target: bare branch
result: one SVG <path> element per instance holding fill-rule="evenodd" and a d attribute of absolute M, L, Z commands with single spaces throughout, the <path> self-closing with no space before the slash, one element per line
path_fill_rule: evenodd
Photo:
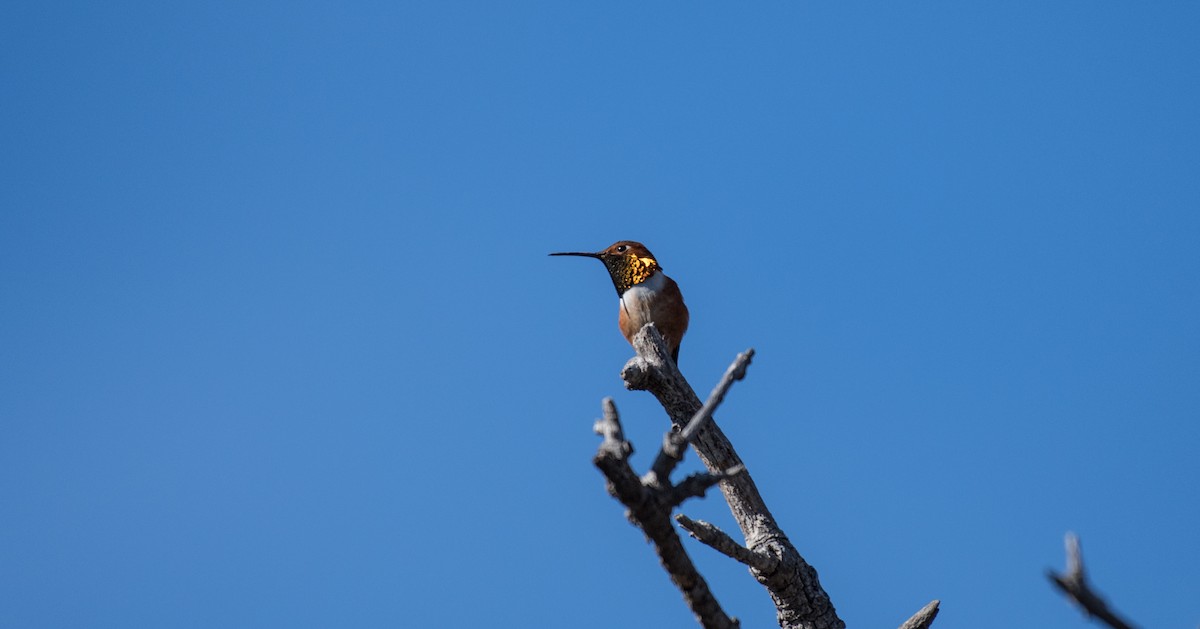
<path fill-rule="evenodd" d="M 625 440 L 623 431 L 615 405 L 611 397 L 607 397 L 602 400 L 603 418 L 595 422 L 593 429 L 595 433 L 603 437 L 602 447 L 614 449 L 614 453 L 622 457 L 628 457 L 633 451 L 632 444 Z"/>
<path fill-rule="evenodd" d="M 920 610 L 899 627 L 899 629 L 927 629 L 932 623 L 939 612 L 940 600 L 935 599 L 929 603 Z"/>
<path fill-rule="evenodd" d="M 676 522 L 694 538 L 732 559 L 749 567 L 766 572 L 770 572 L 774 570 L 778 562 L 774 557 L 757 553 L 746 548 L 716 526 L 701 520 L 693 520 L 682 513 L 675 516 Z"/>
<path fill-rule="evenodd" d="M 746 540 L 745 547 L 756 554 L 771 556 L 778 560 L 773 570 L 751 567 L 751 573 L 768 591 L 776 607 L 779 624 L 785 629 L 845 629 L 820 581 L 815 569 L 805 561 L 776 522 L 748 472 L 724 480 L 719 485 Z M 658 331 L 650 323 L 634 336 L 633 345 L 638 355 L 628 362 L 621 373 L 628 389 L 651 391 L 664 407 L 676 430 L 682 433 L 704 406 L 679 371 Z M 696 429 L 691 444 L 709 471 L 717 474 L 744 464 L 715 421 L 709 420 Z M 739 370 L 731 368 L 730 377 L 736 379 Z M 752 354 L 747 352 L 746 363 Z"/>
<path fill-rule="evenodd" d="M 737 356 L 714 388 L 705 404 L 696 413 L 681 430 L 673 430 L 667 433 L 661 449 L 651 469 L 657 479 L 666 479 L 682 459 L 685 445 L 691 443 L 702 428 L 706 425 L 734 382 L 743 379 L 754 353 L 752 348 Z"/>
<path fill-rule="evenodd" d="M 1087 581 L 1078 537 L 1073 532 L 1068 532 L 1065 537 L 1067 574 L 1063 575 L 1047 569 L 1047 577 L 1068 596 L 1090 617 L 1097 618 L 1114 629 L 1134 629 L 1134 625 L 1117 616 L 1115 612 L 1109 609 L 1106 602 L 1092 590 Z"/>
<path fill-rule="evenodd" d="M 743 379 L 755 352 L 752 347 L 736 357 L 734 361 L 728 368 L 702 407 L 681 432 L 681 436 L 685 442 L 691 443 L 700 429 L 702 429 L 711 418 L 716 409 L 721 403 L 734 382 Z"/>
<path fill-rule="evenodd" d="M 643 532 L 653 545 L 662 565 L 675 585 L 680 589 L 686 602 L 701 625 L 707 629 L 736 629 L 739 623 L 724 612 L 689 557 L 677 532 L 670 522 L 672 506 L 666 496 L 672 488 L 663 489 L 645 484 L 637 477 L 627 459 L 633 447 L 624 439 L 615 405 L 609 397 L 603 401 L 604 418 L 596 422 L 596 431 L 604 437 L 593 460 L 594 465 L 605 475 L 610 493 L 626 506 L 628 519 Z"/>
<path fill-rule="evenodd" d="M 630 465 L 628 459 L 633 450 L 632 445 L 624 439 L 622 430 L 616 408 L 611 398 L 604 398 L 603 403 L 604 417 L 595 423 L 595 431 L 603 435 L 604 439 L 593 460 L 594 464 L 603 472 L 608 482 L 608 492 L 626 505 L 631 511 L 645 504 L 650 497 L 648 492 Z"/>
<path fill-rule="evenodd" d="M 680 483 L 672 487 L 667 496 L 668 503 L 673 507 L 677 507 L 688 498 L 704 496 L 707 490 L 721 481 L 732 477 L 745 471 L 744 465 L 735 468 L 722 473 L 703 472 L 690 475 Z"/>
<path fill-rule="evenodd" d="M 662 445 L 651 467 L 649 478 L 654 482 L 665 484 L 670 475 L 683 458 L 686 444 L 679 436 L 679 432 L 673 428 L 664 435 Z"/>

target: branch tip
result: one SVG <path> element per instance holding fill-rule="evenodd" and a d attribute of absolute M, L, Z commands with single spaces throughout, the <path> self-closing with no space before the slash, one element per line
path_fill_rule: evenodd
<path fill-rule="evenodd" d="M 701 472 L 690 475 L 671 489 L 666 502 L 672 507 L 679 505 L 688 498 L 695 497 L 703 497 L 708 490 L 718 483 L 744 471 L 745 467 L 739 465 L 725 472 Z M 663 477 L 656 477 L 661 481 Z"/>
<path fill-rule="evenodd" d="M 927 629 L 932 623 L 939 612 L 940 600 L 936 599 L 926 605 L 901 625 L 899 629 Z"/>
<path fill-rule="evenodd" d="M 691 443 L 703 427 L 710 421 L 715 410 L 722 402 L 727 392 L 732 386 L 733 382 L 744 379 L 747 368 L 754 354 L 754 350 L 751 348 L 736 357 L 712 391 L 709 397 L 680 433 L 680 437 L 686 442 Z"/>
<path fill-rule="evenodd" d="M 1114 629 L 1133 629 L 1133 625 L 1118 616 L 1097 593 L 1092 590 L 1086 577 L 1079 538 L 1074 532 L 1068 532 L 1064 537 L 1067 571 L 1064 575 L 1047 569 L 1047 577 L 1055 586 L 1061 590 L 1081 608 L 1087 616 L 1096 618 Z"/>

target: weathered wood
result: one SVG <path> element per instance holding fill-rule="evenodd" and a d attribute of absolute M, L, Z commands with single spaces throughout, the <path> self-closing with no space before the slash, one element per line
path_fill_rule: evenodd
<path fill-rule="evenodd" d="M 644 533 L 653 546 L 662 566 L 683 595 L 685 601 L 701 625 L 707 629 L 737 629 L 739 623 L 724 612 L 687 553 L 677 532 L 670 522 L 671 511 L 677 504 L 676 488 L 665 478 L 659 479 L 660 483 L 645 482 L 636 475 L 627 459 L 634 449 L 624 438 L 616 408 L 610 397 L 603 401 L 603 418 L 596 423 L 594 430 L 604 438 L 593 461 L 607 479 L 609 493 L 627 507 L 627 518 Z"/>
<path fill-rule="evenodd" d="M 768 591 L 776 607 L 778 623 L 785 629 L 844 629 L 845 624 L 837 615 L 829 597 L 820 584 L 816 570 L 805 561 L 776 522 L 748 471 L 721 480 L 720 485 L 730 509 L 744 536 L 746 550 L 769 559 L 751 566 L 750 572 Z M 650 391 L 661 403 L 671 420 L 674 429 L 682 433 L 693 418 L 705 408 L 672 359 L 659 333 L 652 324 L 644 327 L 634 338 L 632 343 L 638 355 L 627 363 L 621 374 L 628 389 Z M 714 420 L 709 420 L 697 427 L 690 442 L 708 471 L 716 474 L 746 466 Z M 710 415 L 729 386 L 719 384 L 713 395 L 714 403 L 704 411 Z"/>
<path fill-rule="evenodd" d="M 898 629 L 927 629 L 932 623 L 939 612 L 940 600 L 933 600 L 901 625 Z"/>

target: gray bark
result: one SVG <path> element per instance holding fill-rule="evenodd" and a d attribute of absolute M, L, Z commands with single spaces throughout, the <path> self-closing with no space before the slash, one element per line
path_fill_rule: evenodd
<path fill-rule="evenodd" d="M 649 536 L 662 562 L 701 624 L 706 627 L 736 627 L 737 621 L 725 615 L 685 551 L 669 519 L 671 510 L 688 497 L 701 495 L 714 484 L 719 485 L 745 540 L 740 542 L 710 523 L 691 519 L 681 514 L 675 517 L 679 525 L 704 544 L 747 566 L 756 580 L 766 588 L 776 607 L 778 624 L 785 629 L 845 629 L 819 579 L 816 570 L 806 562 L 776 522 L 740 457 L 711 416 L 734 381 L 742 378 L 753 354 L 752 349 L 738 356 L 704 405 L 679 371 L 658 331 L 649 323 L 631 340 L 637 355 L 621 370 L 627 389 L 649 391 L 659 400 L 673 424 L 650 471 L 639 480 L 626 460 L 633 447 L 624 439 L 611 399 L 605 399 L 605 417 L 595 428 L 605 439 L 594 461 L 608 479 L 609 491 L 629 508 L 626 515 Z M 692 476 L 675 486 L 668 480 L 671 473 L 682 458 L 685 444 L 690 444 L 709 472 Z M 936 599 L 903 624 L 900 629 L 926 629 L 937 615 L 939 603 Z"/>
<path fill-rule="evenodd" d="M 656 479 L 653 473 L 642 479 L 635 474 L 628 460 L 633 451 L 632 445 L 625 440 L 616 408 L 610 397 L 603 401 L 604 417 L 596 423 L 595 431 L 604 437 L 593 462 L 608 480 L 608 492 L 627 507 L 626 515 L 630 522 L 642 530 L 653 546 L 661 564 L 683 596 L 699 623 L 707 629 L 737 629 L 739 623 L 724 612 L 687 553 L 677 532 L 671 524 L 670 515 L 673 508 L 689 495 L 703 495 L 704 490 L 727 476 L 723 474 L 710 474 L 697 482 L 694 475 L 678 487 L 670 485 L 667 473 Z M 684 485 L 691 483 L 685 491 L 679 491 Z"/>
<path fill-rule="evenodd" d="M 939 611 L 940 601 L 934 600 L 928 604 L 901 625 L 899 629 L 927 629 L 936 617 Z"/>
<path fill-rule="evenodd" d="M 777 609 L 777 620 L 783 629 L 844 629 L 845 625 L 820 583 L 815 569 L 804 560 L 775 520 L 749 473 L 745 472 L 724 480 L 719 484 L 744 538 L 744 550 L 760 558 L 744 561 L 750 565 L 750 572 L 768 591 Z M 679 371 L 657 331 L 649 324 L 634 337 L 633 345 L 638 355 L 629 361 L 621 373 L 628 389 L 650 391 L 664 407 L 675 429 L 682 431 L 703 406 L 698 397 Z M 746 466 L 714 420 L 710 421 L 697 431 L 691 444 L 708 470 L 717 473 Z"/>

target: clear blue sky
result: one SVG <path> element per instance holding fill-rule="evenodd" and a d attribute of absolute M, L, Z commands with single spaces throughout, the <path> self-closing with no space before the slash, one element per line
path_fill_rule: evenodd
<path fill-rule="evenodd" d="M 754 346 L 759 356 L 718 415 L 794 543 L 816 567 L 840 614 L 852 627 L 893 627 L 933 597 L 945 601 L 937 627 L 1087 626 L 1044 580 L 1043 569 L 1063 566 L 1062 534 L 1078 531 L 1096 584 L 1145 627 L 1195 627 L 1200 616 L 1200 11 L 1194 3 L 652 3 L 10 2 L 0 12 L 0 588 L 0 627 L 692 627 L 694 621 L 591 464 L 601 397 L 614 395 L 645 468 L 667 423 L 649 395 L 624 391 L 617 373 L 631 352 L 616 330 L 616 298 L 600 264 L 545 253 L 599 249 L 620 238 L 644 241 L 682 287 L 693 315 L 681 366 L 705 393 L 737 352 Z M 750 627 L 774 626 L 771 602 L 740 566 L 690 544 L 722 604 Z M 713 496 L 684 511 L 732 528 L 724 503 Z"/>

